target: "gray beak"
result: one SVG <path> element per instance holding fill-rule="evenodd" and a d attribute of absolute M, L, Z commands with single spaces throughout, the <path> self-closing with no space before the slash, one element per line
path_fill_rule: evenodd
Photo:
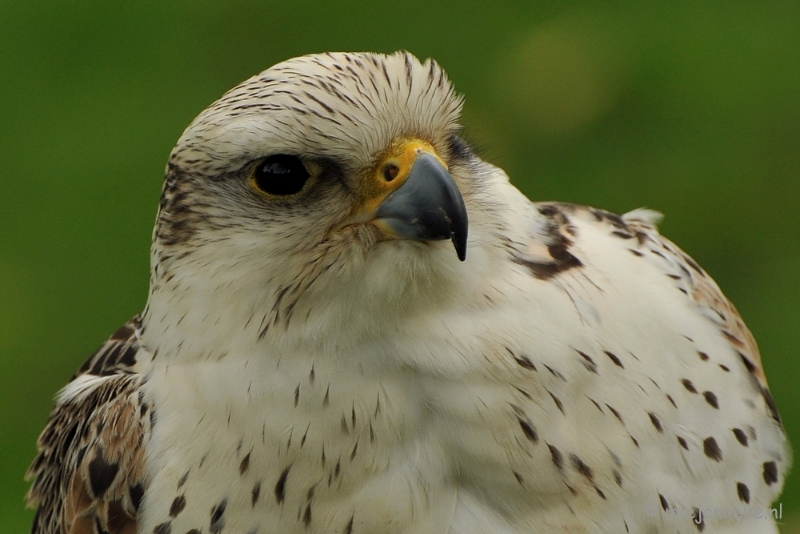
<path fill-rule="evenodd" d="M 430 154 L 422 153 L 415 160 L 405 182 L 382 202 L 376 213 L 376 218 L 382 220 L 397 236 L 405 238 L 426 241 L 450 239 L 453 243 L 458 257 L 461 261 L 465 261 L 468 235 L 468 217 L 466 207 L 458 187 L 447 170 L 437 158 Z"/>

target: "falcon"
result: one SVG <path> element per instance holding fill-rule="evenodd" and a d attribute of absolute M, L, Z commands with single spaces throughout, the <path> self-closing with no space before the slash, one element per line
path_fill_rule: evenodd
<path fill-rule="evenodd" d="M 151 249 L 151 282 L 146 308 L 110 337 L 59 393 L 30 470 L 29 504 L 37 508 L 32 531 L 38 534 L 241 534 L 716 533 L 777 533 L 773 507 L 789 465 L 788 447 L 753 338 L 732 305 L 701 266 L 656 231 L 657 213 L 640 209 L 624 215 L 567 203 L 532 203 L 511 185 L 503 171 L 480 159 L 459 134 L 461 100 L 437 63 L 403 53 L 328 53 L 287 60 L 238 85 L 201 113 L 185 131 L 169 158 Z"/>

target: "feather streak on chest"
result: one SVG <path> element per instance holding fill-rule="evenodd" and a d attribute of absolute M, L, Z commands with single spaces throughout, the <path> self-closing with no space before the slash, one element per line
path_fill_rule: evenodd
<path fill-rule="evenodd" d="M 380 381 L 358 370 L 297 358 L 269 364 L 247 364 L 235 361 L 182 368 L 178 366 L 155 371 L 148 384 L 148 393 L 156 398 L 157 421 L 149 451 L 148 468 L 151 479 L 144 533 L 168 522 L 172 531 L 202 530 L 247 532 L 347 532 L 379 525 L 395 525 L 392 532 L 426 532 L 433 517 L 444 518 L 449 514 L 433 513 L 433 509 L 447 505 L 443 453 L 429 431 L 429 419 L 411 378 L 402 372 L 383 374 Z"/>

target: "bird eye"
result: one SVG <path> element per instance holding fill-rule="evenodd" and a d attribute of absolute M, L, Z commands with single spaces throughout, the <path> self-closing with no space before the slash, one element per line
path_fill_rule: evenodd
<path fill-rule="evenodd" d="M 256 189 L 270 195 L 285 196 L 299 193 L 304 187 L 310 174 L 298 157 L 289 155 L 275 155 L 269 157 L 257 164 L 251 176 L 251 182 Z"/>
<path fill-rule="evenodd" d="M 396 165 L 392 164 L 388 164 L 383 167 L 382 171 L 382 175 L 384 179 L 387 183 L 392 181 L 396 178 L 399 173 L 399 169 Z"/>

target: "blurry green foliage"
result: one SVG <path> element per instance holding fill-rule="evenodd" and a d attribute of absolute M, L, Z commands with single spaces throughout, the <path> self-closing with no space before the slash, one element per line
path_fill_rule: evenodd
<path fill-rule="evenodd" d="M 702 263 L 736 304 L 759 341 L 772 389 L 791 439 L 800 444 L 800 405 L 797 332 L 800 314 L 800 3 L 768 0 L 760 2 L 523 1 L 473 2 L 271 2 L 120 2 L 4 0 L 0 5 L 0 429 L 0 522 L 5 532 L 25 532 L 33 513 L 22 510 L 23 476 L 55 393 L 98 344 L 145 304 L 148 278 L 148 246 L 165 160 L 175 140 L 196 114 L 234 84 L 287 57 L 324 50 L 409 50 L 420 57 L 435 56 L 467 98 L 464 116 L 467 136 L 531 198 L 586 203 L 621 212 L 644 205 L 667 213 L 661 230 Z M 786 517 L 800 521 L 800 476 L 789 480 L 782 500 Z"/>

